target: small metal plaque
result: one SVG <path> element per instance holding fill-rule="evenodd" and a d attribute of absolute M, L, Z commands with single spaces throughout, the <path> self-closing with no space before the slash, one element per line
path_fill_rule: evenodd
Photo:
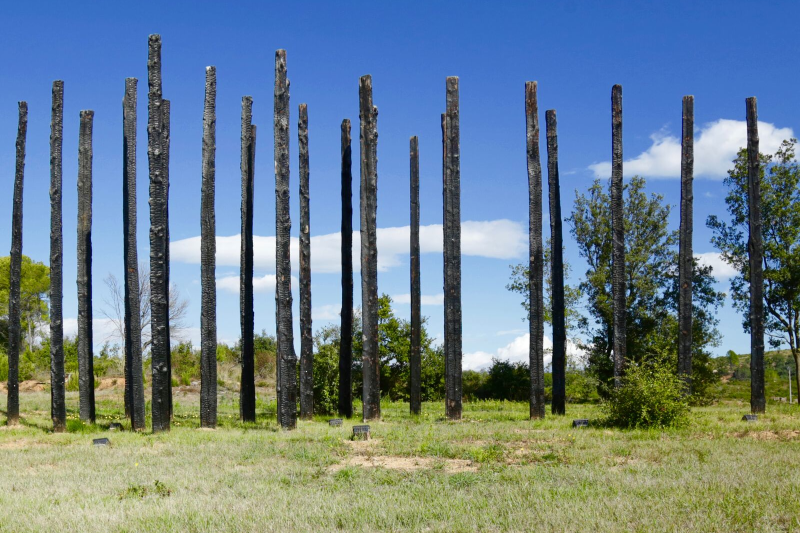
<path fill-rule="evenodd" d="M 122 424 L 116 422 L 112 422 L 109 426 L 109 431 L 121 431 L 124 429 L 123 428 Z"/>
<path fill-rule="evenodd" d="M 329 426 L 342 426 L 343 420 L 340 418 L 336 419 L 332 419 L 328 420 Z"/>
<path fill-rule="evenodd" d="M 111 441 L 107 438 L 99 438 L 97 439 L 93 439 L 93 442 L 92 440 L 94 446 L 109 446 Z"/>
<path fill-rule="evenodd" d="M 757 421 L 757 415 L 753 414 L 747 414 L 743 416 L 742 421 L 753 422 Z"/>
<path fill-rule="evenodd" d="M 368 440 L 370 437 L 370 425 L 358 425 L 353 427 L 353 439 L 359 439 Z"/>
<path fill-rule="evenodd" d="M 573 420 L 572 425 L 573 428 L 588 427 L 589 423 L 589 419 L 577 419 Z"/>

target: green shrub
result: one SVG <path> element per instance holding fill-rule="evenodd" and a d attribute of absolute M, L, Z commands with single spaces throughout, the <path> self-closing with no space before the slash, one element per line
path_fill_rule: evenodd
<path fill-rule="evenodd" d="M 620 387 L 609 391 L 608 399 L 602 404 L 607 424 L 623 428 L 656 428 L 675 427 L 683 425 L 688 421 L 688 399 L 683 395 L 684 384 L 668 365 L 655 362 L 647 362 L 640 364 L 628 362 Z"/>

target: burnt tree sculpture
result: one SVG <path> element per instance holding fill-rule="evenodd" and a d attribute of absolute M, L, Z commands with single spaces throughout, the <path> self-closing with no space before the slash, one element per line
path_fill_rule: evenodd
<path fill-rule="evenodd" d="M 378 335 L 377 243 L 376 238 L 377 192 L 377 123 L 378 109 L 373 105 L 372 92 L 372 77 L 366 74 L 359 79 L 360 135 L 360 221 L 361 245 L 362 314 L 363 347 L 362 352 L 363 386 L 363 417 L 365 421 L 379 419 L 381 415 L 380 404 L 380 365 Z"/>
<path fill-rule="evenodd" d="M 447 186 L 447 116 L 445 112 L 440 115 L 442 138 L 442 179 L 443 201 L 443 222 L 446 217 L 448 201 L 448 195 L 446 194 Z M 446 355 L 448 353 L 448 336 L 445 335 L 443 341 L 443 350 L 445 355 L 444 359 L 445 371 L 445 390 L 447 390 L 447 385 L 449 382 L 448 359 Z M 446 275 L 447 267 L 446 258 L 443 247 L 443 276 Z M 447 315 L 445 310 L 445 320 Z"/>
<path fill-rule="evenodd" d="M 281 49 L 276 51 L 275 59 L 274 112 L 274 151 L 276 211 L 276 301 L 277 347 L 277 397 L 278 401 L 277 414 L 279 424 L 285 429 L 292 429 L 296 427 L 297 410 L 297 359 L 294 349 L 293 334 L 290 249 L 291 218 L 290 209 L 289 131 L 289 82 L 287 74 L 286 51 Z"/>
<path fill-rule="evenodd" d="M 216 142 L 216 68 L 210 65 L 206 70 L 205 93 L 203 119 L 201 197 L 201 359 L 201 380 L 200 421 L 201 427 L 215 428 L 217 423 L 217 368 L 216 351 L 217 347 L 215 259 L 216 250 L 215 219 L 215 164 Z"/>
<path fill-rule="evenodd" d="M 132 430 L 145 430 L 145 410 L 144 387 L 142 372 L 142 353 L 138 258 L 137 243 L 136 170 L 137 86 L 139 81 L 135 78 L 126 78 L 125 83 L 125 94 L 123 100 L 123 230 L 125 277 L 124 284 L 125 371 L 125 396 L 126 414 L 130 417 Z"/>
<path fill-rule="evenodd" d="M 241 359 L 242 363 L 240 393 L 240 419 L 246 422 L 256 422 L 256 404 L 254 365 L 254 322 L 253 299 L 253 218 L 254 172 L 254 147 L 253 134 L 256 128 L 251 124 L 252 114 L 252 98 L 246 95 L 242 100 L 241 135 L 241 237 L 240 260 L 240 314 L 241 336 Z"/>
<path fill-rule="evenodd" d="M 16 141 L 16 161 L 13 200 L 12 221 L 12 238 L 10 254 L 9 300 L 8 323 L 8 362 L 9 368 L 7 386 L 7 425 L 15 425 L 19 423 L 19 361 L 21 334 L 20 327 L 21 305 L 20 300 L 21 280 L 22 247 L 23 189 L 28 110 L 26 101 L 19 101 L 18 106 L 18 129 Z"/>
<path fill-rule="evenodd" d="M 692 386 L 692 300 L 693 256 L 692 236 L 693 232 L 693 180 L 694 158 L 693 132 L 694 116 L 694 96 L 684 96 L 682 106 L 682 143 L 681 166 L 681 181 L 679 263 L 679 302 L 678 309 L 679 315 L 678 372 L 686 386 L 685 391 L 687 395 L 691 394 Z"/>
<path fill-rule="evenodd" d="M 751 340 L 751 413 L 764 413 L 766 408 L 764 373 L 764 339 L 763 252 L 761 202 L 759 144 L 757 117 L 757 101 L 755 97 L 746 98 L 748 186 L 749 226 L 748 255 L 749 255 L 750 309 L 749 313 Z"/>
<path fill-rule="evenodd" d="M 63 294 L 63 244 L 62 221 L 62 159 L 64 82 L 59 80 L 53 82 L 52 93 L 50 156 L 51 181 L 50 188 L 51 212 L 50 253 L 50 330 L 51 386 L 51 415 L 54 431 L 63 432 L 66 428 L 65 383 L 63 339 L 63 314 L 62 310 Z"/>
<path fill-rule="evenodd" d="M 300 366 L 300 415 L 302 419 L 311 419 L 313 415 L 313 347 L 311 301 L 310 231 L 309 196 L 309 164 L 307 104 L 300 104 L 299 109 L 298 136 L 300 191 L 300 234 L 299 238 L 300 296 L 300 331 L 301 335 Z"/>
<path fill-rule="evenodd" d="M 342 294 L 339 363 L 339 382 L 338 415 L 349 418 L 353 416 L 352 393 L 352 340 L 353 318 L 353 279 L 352 238 L 353 234 L 352 223 L 353 210 L 352 205 L 352 164 L 351 141 L 351 124 L 349 119 L 343 119 L 341 126 L 341 275 L 341 284 Z"/>
<path fill-rule="evenodd" d="M 615 387 L 620 387 L 626 356 L 626 300 L 625 255 L 623 185 L 622 119 L 622 85 L 614 85 L 612 89 L 612 149 L 611 200 L 612 220 L 612 289 L 613 311 L 613 371 Z"/>
<path fill-rule="evenodd" d="M 171 105 L 169 100 L 163 98 L 162 103 L 163 137 L 162 143 L 164 154 L 164 171 L 163 176 L 164 198 L 165 224 L 165 256 L 164 283 L 168 305 L 168 311 L 166 325 L 166 338 L 169 342 L 171 338 L 169 315 L 170 265 L 170 243 L 169 220 L 169 178 L 170 144 L 170 122 L 171 115 L 170 113 Z M 169 414 L 170 422 L 173 418 L 173 398 L 171 392 L 172 373 L 171 354 L 171 347 L 169 344 L 167 352 L 170 389 L 170 393 L 168 397 L 169 403 Z"/>
<path fill-rule="evenodd" d="M 149 36 L 148 74 L 148 152 L 150 183 L 149 187 L 150 203 L 150 233 L 151 335 L 152 381 L 152 423 L 154 432 L 170 430 L 171 414 L 171 380 L 168 301 L 168 235 L 167 188 L 166 170 L 167 166 L 162 89 L 161 62 L 161 35 L 154 34 Z"/>
<path fill-rule="evenodd" d="M 409 357 L 410 387 L 409 395 L 410 399 L 410 412 L 417 415 L 421 413 L 421 296 L 419 228 L 420 224 L 419 187 L 419 161 L 418 136 L 413 136 L 410 140 L 410 265 L 411 305 L 411 333 Z"/>
<path fill-rule="evenodd" d="M 91 227 L 92 223 L 92 133 L 94 112 L 90 110 L 80 111 L 79 151 L 78 164 L 78 204 L 77 249 L 78 337 L 78 357 L 80 420 L 91 423 L 95 423 L 95 399 L 93 366 L 92 259 Z"/>
<path fill-rule="evenodd" d="M 551 412 L 555 415 L 565 415 L 566 393 L 566 337 L 563 250 L 563 239 L 558 158 L 557 117 L 555 110 L 546 110 L 546 129 L 548 164 L 549 205 L 551 240 L 552 330 L 553 337 L 552 360 L 552 376 L 553 382 Z"/>
<path fill-rule="evenodd" d="M 545 417 L 544 374 L 544 351 L 543 346 L 544 330 L 543 273 L 542 211 L 542 176 L 539 145 L 539 130 L 537 92 L 537 82 L 525 82 L 525 93 L 527 159 L 529 202 L 529 298 L 530 303 L 529 320 L 529 358 L 530 386 L 529 411 L 531 420 Z"/>
<path fill-rule="evenodd" d="M 462 317 L 461 294 L 461 240 L 460 205 L 460 139 L 459 116 L 459 77 L 447 77 L 446 84 L 445 143 L 444 202 L 443 248 L 444 258 L 444 303 L 445 341 L 446 415 L 449 420 L 460 420 L 462 415 Z"/>

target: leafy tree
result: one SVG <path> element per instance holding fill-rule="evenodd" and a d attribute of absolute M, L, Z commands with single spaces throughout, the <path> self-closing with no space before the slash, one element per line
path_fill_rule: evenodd
<path fill-rule="evenodd" d="M 788 345 L 795 363 L 796 370 L 800 369 L 800 187 L 800 168 L 795 157 L 796 138 L 784 141 L 774 155 L 759 154 L 761 183 L 764 295 L 766 314 L 764 318 L 765 332 L 772 348 Z M 708 216 L 707 225 L 713 232 L 712 243 L 720 250 L 722 258 L 739 272 L 731 280 L 731 290 L 734 307 L 742 314 L 744 331 L 750 332 L 749 311 L 749 281 L 750 272 L 747 248 L 748 232 L 748 192 L 747 149 L 741 149 L 724 181 L 728 189 L 726 204 L 730 218 L 727 222 L 714 215 Z M 796 383 L 800 391 L 800 375 Z"/>
<path fill-rule="evenodd" d="M 50 285 L 50 272 L 49 267 L 40 262 L 33 261 L 30 257 L 22 255 L 20 295 L 21 323 L 22 328 L 25 332 L 25 339 L 28 349 L 32 348 L 36 343 L 37 336 L 44 325 L 48 323 L 48 300 Z M 0 257 L 0 340 L 3 346 L 7 345 L 8 327 L 10 256 Z"/>

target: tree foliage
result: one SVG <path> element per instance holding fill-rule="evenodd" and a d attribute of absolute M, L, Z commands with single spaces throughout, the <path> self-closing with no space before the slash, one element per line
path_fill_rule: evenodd
<path fill-rule="evenodd" d="M 34 347 L 42 327 L 49 322 L 48 303 L 50 284 L 50 268 L 43 263 L 34 261 L 29 257 L 22 255 L 20 295 L 21 313 L 21 328 L 24 333 L 26 344 L 28 348 Z M 7 344 L 8 327 L 10 256 L 0 257 L 0 345 L 4 348 Z"/>

